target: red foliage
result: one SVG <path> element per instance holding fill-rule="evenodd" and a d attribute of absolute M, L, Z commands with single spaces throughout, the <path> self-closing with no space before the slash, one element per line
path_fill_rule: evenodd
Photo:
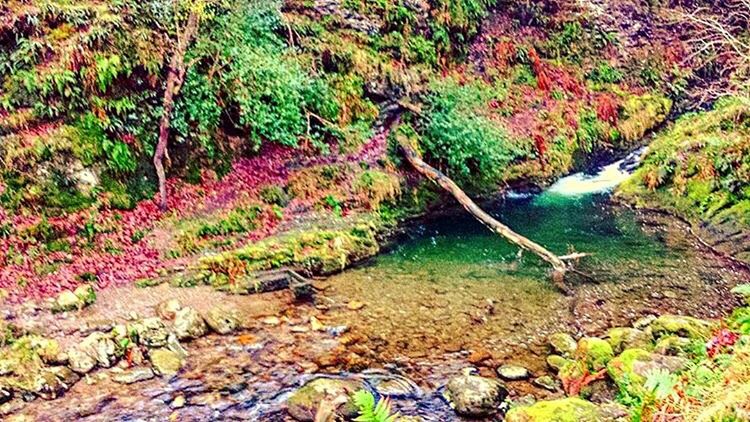
<path fill-rule="evenodd" d="M 548 148 L 547 143 L 545 138 L 542 134 L 538 133 L 534 133 L 532 137 L 533 138 L 535 147 L 538 155 L 543 165 L 544 165 L 545 161 L 545 155 Z"/>
<path fill-rule="evenodd" d="M 532 48 L 529 52 L 529 58 L 531 59 L 532 65 L 533 70 L 537 78 L 537 85 L 538 89 L 546 92 L 550 90 L 552 86 L 552 80 L 549 75 L 544 64 L 541 59 L 538 55 L 536 51 Z"/>
<path fill-rule="evenodd" d="M 713 338 L 710 339 L 706 346 L 708 356 L 713 357 L 722 351 L 724 348 L 733 346 L 739 338 L 738 334 L 733 332 L 726 328 L 722 328 L 714 334 Z"/>
<path fill-rule="evenodd" d="M 619 106 L 615 98 L 611 95 L 600 95 L 597 99 L 597 107 L 596 105 L 597 117 L 601 120 L 607 122 L 611 124 L 616 124 L 619 116 L 619 111 L 618 113 Z"/>
<path fill-rule="evenodd" d="M 73 289 L 82 282 L 81 274 L 96 274 L 98 288 L 130 284 L 140 279 L 158 276 L 158 269 L 187 264 L 189 258 L 165 259 L 156 242 L 160 236 L 157 226 L 163 219 L 204 215 L 246 204 L 247 198 L 256 195 L 260 188 L 269 184 L 284 185 L 289 177 L 288 168 L 294 165 L 328 164 L 338 162 L 375 162 L 385 151 L 387 133 L 379 133 L 357 152 L 349 155 L 338 154 L 335 147 L 333 153 L 327 156 L 306 157 L 297 150 L 273 145 L 264 146 L 257 157 L 236 160 L 231 172 L 222 179 L 205 181 L 198 186 L 183 183 L 177 179 L 168 179 L 169 213 L 160 212 L 155 201 L 142 201 L 133 210 L 123 211 L 104 208 L 97 211 L 86 210 L 48 219 L 48 223 L 56 237 L 69 243 L 70 251 L 48 252 L 39 241 L 21 234 L 44 220 L 38 215 L 9 215 L 0 207 L 0 226 L 7 224 L 15 229 L 9 236 L 0 236 L 0 288 L 7 289 L 10 301 L 18 302 L 26 298 L 40 299 L 54 295 L 65 289 Z M 258 218 L 258 229 L 246 235 L 239 243 L 255 242 L 276 232 L 281 221 L 273 212 L 267 210 Z M 282 217 L 286 220 L 297 218 L 306 208 L 292 203 Z M 100 228 L 89 242 L 80 232 L 92 223 Z M 138 240 L 138 236 L 149 232 L 154 239 Z M 54 270 L 40 271 L 45 266 Z"/>
<path fill-rule="evenodd" d="M 577 396 L 584 387 L 598 380 L 604 379 L 607 372 L 605 368 L 594 373 L 589 373 L 588 370 L 579 378 L 562 378 L 563 388 L 568 396 Z"/>
<path fill-rule="evenodd" d="M 500 71 L 506 70 L 508 66 L 512 63 L 514 59 L 517 55 L 517 51 L 515 46 L 512 42 L 506 41 L 501 41 L 495 45 L 494 51 L 495 65 Z"/>

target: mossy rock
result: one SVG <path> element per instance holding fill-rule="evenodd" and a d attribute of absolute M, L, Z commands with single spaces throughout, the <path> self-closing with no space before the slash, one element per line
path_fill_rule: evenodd
<path fill-rule="evenodd" d="M 290 396 L 286 403 L 289 414 L 298 421 L 314 421 L 322 403 L 342 402 L 334 409 L 337 416 L 349 419 L 356 417 L 358 410 L 352 399 L 352 395 L 357 391 L 365 388 L 364 382 L 358 380 L 350 379 L 326 378 L 317 378 L 308 382 Z"/>
<path fill-rule="evenodd" d="M 566 333 L 556 333 L 549 336 L 548 340 L 551 347 L 553 351 L 557 354 L 567 358 L 573 357 L 577 349 L 578 345 L 574 338 L 570 335 Z"/>
<path fill-rule="evenodd" d="M 594 337 L 586 337 L 579 340 L 576 354 L 576 358 L 581 361 L 592 371 L 597 371 L 605 368 L 608 362 L 615 356 L 611 345 L 606 341 L 602 339 Z"/>
<path fill-rule="evenodd" d="M 611 379 L 617 384 L 620 389 L 625 391 L 634 396 L 642 396 L 644 393 L 643 387 L 650 372 L 657 370 L 665 370 L 671 373 L 677 373 L 683 370 L 689 362 L 686 358 L 667 356 L 649 352 L 642 349 L 627 349 L 618 356 L 610 361 L 607 366 L 607 371 Z"/>
<path fill-rule="evenodd" d="M 648 350 L 653 347 L 653 335 L 650 328 L 643 330 L 627 327 L 617 327 L 609 330 L 605 337 L 611 346 L 615 354 L 621 353 L 624 350 L 630 348 L 640 348 Z"/>
<path fill-rule="evenodd" d="M 547 365 L 555 371 L 559 371 L 567 365 L 573 361 L 558 355 L 549 355 L 546 359 Z"/>
<path fill-rule="evenodd" d="M 517 407 L 512 409 L 506 414 L 505 421 L 508 422 L 599 422 L 603 421 L 600 411 L 597 405 L 582 399 L 575 397 L 562 399 L 545 401 L 540 401 L 530 406 Z"/>
<path fill-rule="evenodd" d="M 706 340 L 710 338 L 713 326 L 711 322 L 687 316 L 671 315 L 662 315 L 651 323 L 651 327 L 654 337 L 658 339 L 666 335 L 676 335 L 684 338 Z"/>

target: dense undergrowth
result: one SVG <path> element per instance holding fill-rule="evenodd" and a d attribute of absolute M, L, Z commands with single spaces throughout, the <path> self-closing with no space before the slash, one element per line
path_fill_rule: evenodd
<path fill-rule="evenodd" d="M 491 192 L 510 183 L 543 184 L 588 162 L 592 156 L 637 145 L 643 135 L 666 119 L 687 73 L 673 54 L 656 64 L 624 46 L 629 39 L 600 24 L 592 12 L 566 1 L 527 2 L 477 0 L 413 2 L 399 0 L 324 2 L 204 1 L 198 33 L 187 50 L 185 82 L 175 101 L 169 139 L 170 213 L 160 213 L 154 205 L 155 179 L 152 163 L 170 60 L 187 12 L 187 3 L 119 0 L 95 1 L 43 0 L 31 2 L 14 0 L 2 5 L 0 64 L 0 165 L 0 286 L 17 292 L 56 291 L 88 280 L 104 285 L 154 277 L 160 268 L 189 263 L 206 253 L 232 251 L 268 236 L 293 229 L 301 215 L 314 215 L 318 222 L 331 218 L 334 224 L 306 225 L 307 231 L 336 229 L 338 219 L 354 213 L 386 223 L 422 211 L 438 198 L 429 185 L 408 180 L 396 149 L 387 150 L 379 114 L 395 103 L 410 104 L 401 119 L 401 130 L 411 131 L 426 159 L 454 178 L 472 193 Z"/>

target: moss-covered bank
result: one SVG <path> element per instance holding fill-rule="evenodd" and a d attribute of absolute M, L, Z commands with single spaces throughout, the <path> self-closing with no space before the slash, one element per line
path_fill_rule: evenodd
<path fill-rule="evenodd" d="M 641 207 L 653 207 L 668 210 L 693 222 L 695 227 L 704 228 L 703 233 L 711 243 L 745 261 L 750 261 L 750 101 L 746 98 L 725 98 L 717 103 L 711 111 L 686 114 L 670 127 L 656 136 L 650 145 L 648 154 L 633 178 L 619 188 L 618 196 Z"/>

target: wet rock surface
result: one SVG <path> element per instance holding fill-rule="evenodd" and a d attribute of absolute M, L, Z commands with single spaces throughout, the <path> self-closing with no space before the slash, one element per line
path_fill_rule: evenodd
<path fill-rule="evenodd" d="M 446 385 L 444 395 L 452 407 L 459 415 L 468 416 L 487 416 L 498 411 L 501 404 L 508 394 L 506 387 L 499 380 L 469 374 L 465 374 L 450 379 Z"/>

